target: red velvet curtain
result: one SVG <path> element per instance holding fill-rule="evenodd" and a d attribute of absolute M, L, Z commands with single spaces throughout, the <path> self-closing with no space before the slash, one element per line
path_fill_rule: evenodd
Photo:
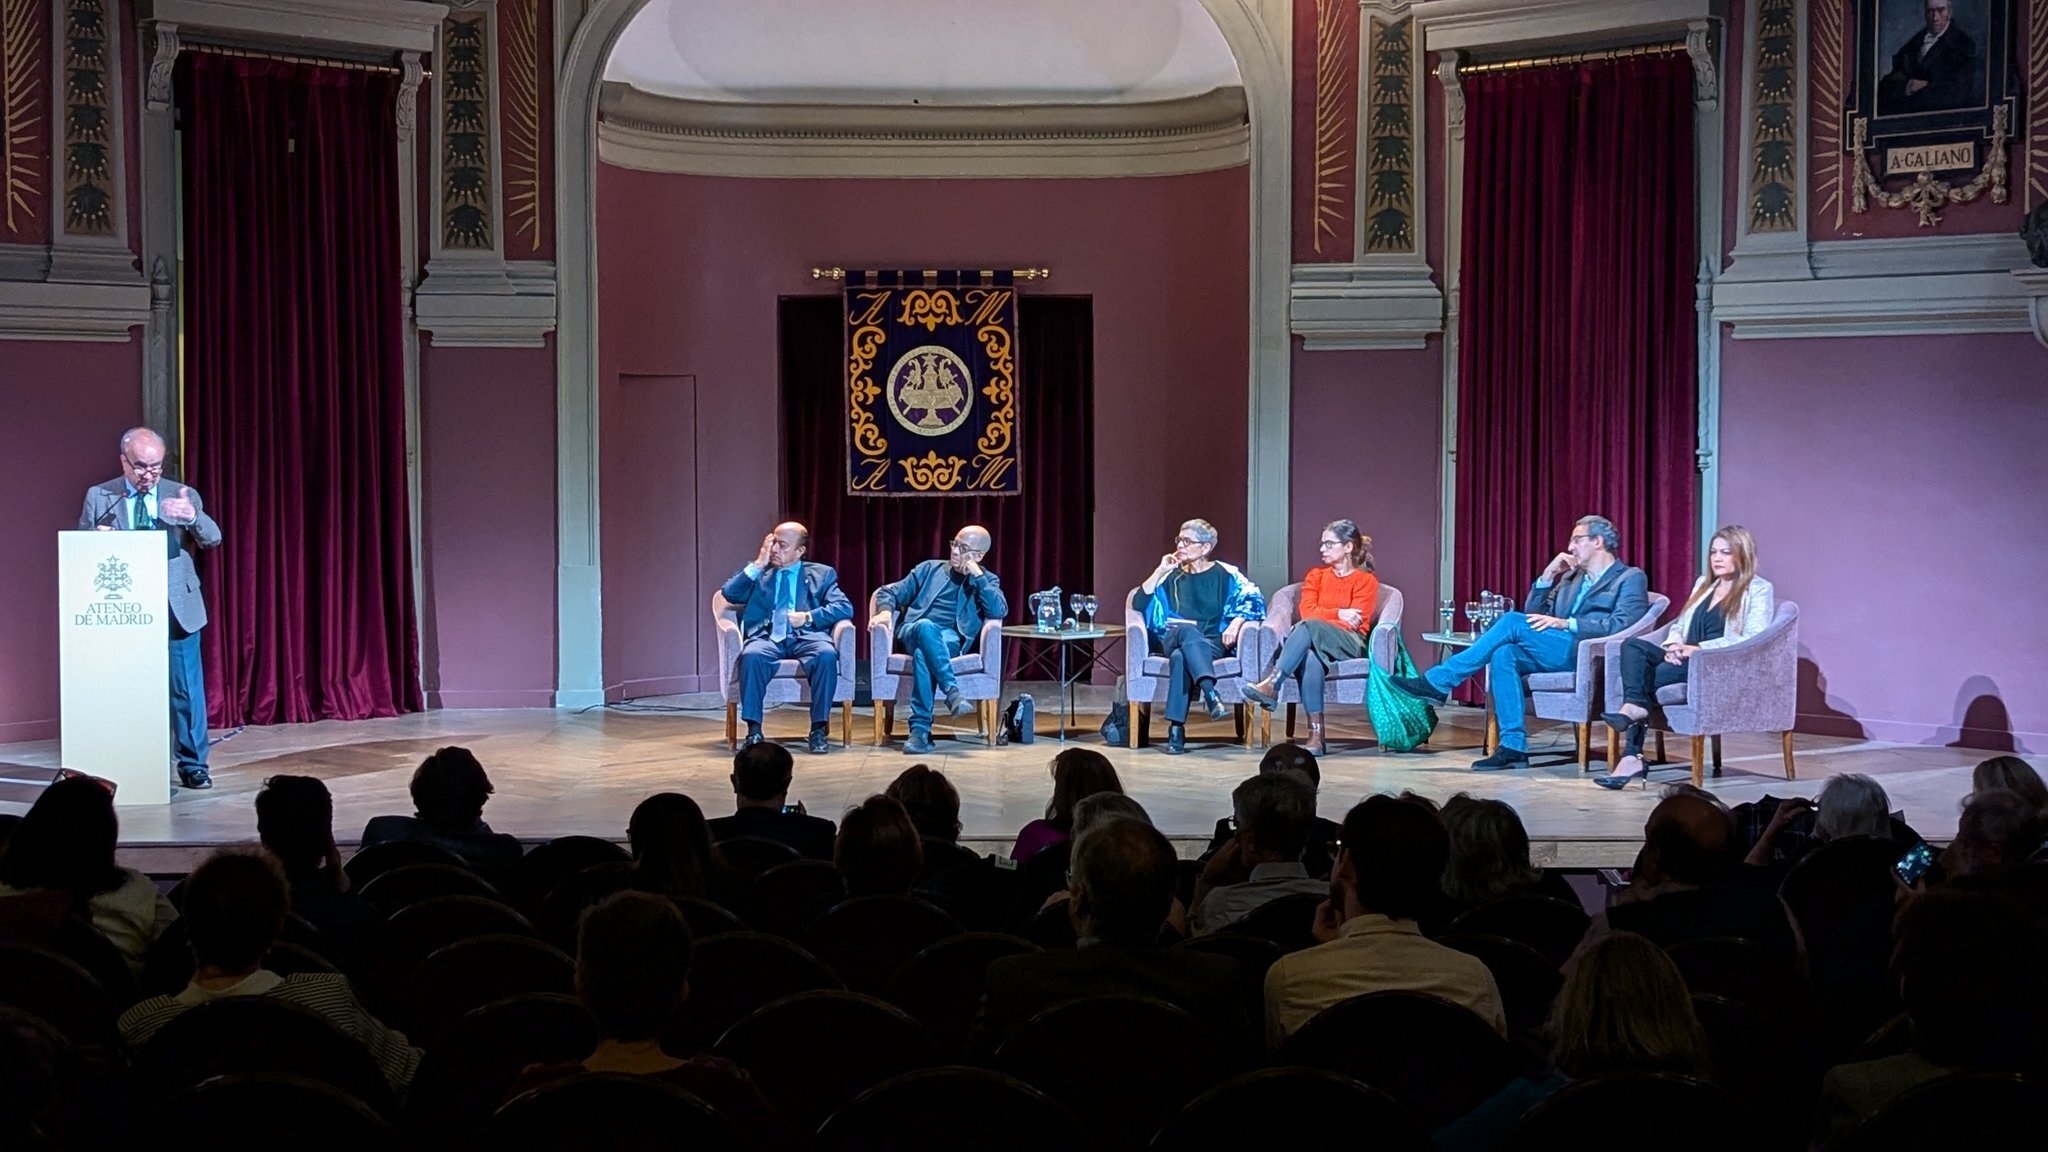
<path fill-rule="evenodd" d="M 1696 441 L 1696 240 L 1692 69 L 1684 54 L 1666 54 L 1590 64 L 1484 74 L 1467 78 L 1454 588 L 1461 603 L 1488 588 L 1519 600 L 1545 562 L 1564 547 L 1576 516 L 1605 514 L 1621 531 L 1623 558 L 1646 569 L 1653 590 L 1683 595 L 1695 575 Z"/>
<path fill-rule="evenodd" d="M 781 379 L 786 471 L 785 514 L 812 529 L 815 559 L 835 566 L 860 623 L 866 620 L 866 597 L 878 586 L 901 578 L 917 561 L 946 557 L 947 544 L 961 525 L 978 522 L 989 528 L 995 541 L 986 565 L 1001 578 L 1013 624 L 1026 621 L 1025 595 L 1057 584 L 1066 592 L 1091 590 L 1093 510 L 1092 299 L 1020 294 L 1018 363 L 1023 492 L 1015 497 L 872 497 L 847 495 L 842 299 L 838 297 L 784 297 L 780 313 Z M 1116 622 L 1121 602 L 1104 595 L 1098 618 Z"/>
<path fill-rule="evenodd" d="M 217 727 L 392 715 L 421 708 L 411 567 L 398 224 L 394 75 L 189 52 L 179 60 L 179 108 L 182 122 L 186 319 L 183 413 L 186 472 L 223 528 L 224 544 L 203 563 L 210 624 L 202 633 L 210 723 Z"/>

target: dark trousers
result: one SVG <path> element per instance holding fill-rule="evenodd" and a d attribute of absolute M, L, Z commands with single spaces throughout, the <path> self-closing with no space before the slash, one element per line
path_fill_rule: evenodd
<path fill-rule="evenodd" d="M 1658 643 L 1639 637 L 1626 641 L 1622 647 L 1620 668 L 1624 702 L 1648 709 L 1653 709 L 1656 692 L 1664 686 L 1684 683 L 1688 675 L 1685 662 L 1675 664 L 1665 661 L 1665 651 Z M 1631 725 L 1626 735 L 1625 754 L 1640 754 L 1644 725 Z"/>
<path fill-rule="evenodd" d="M 170 625 L 169 660 L 170 715 L 172 743 L 177 769 L 180 773 L 203 771 L 207 768 L 209 746 L 204 678 L 199 634 L 186 632 L 173 620 Z"/>
<path fill-rule="evenodd" d="M 738 662 L 738 670 L 741 681 L 740 716 L 748 723 L 757 724 L 761 721 L 764 695 L 781 659 L 797 660 L 809 683 L 811 724 L 815 727 L 829 722 L 838 671 L 836 650 L 828 638 L 822 635 L 793 633 L 779 643 L 762 634 L 743 643 Z"/>
<path fill-rule="evenodd" d="M 1175 623 L 1159 636 L 1159 652 L 1169 659 L 1167 717 L 1171 724 L 1185 723 L 1192 693 L 1213 686 L 1215 677 L 1214 662 L 1225 653 L 1220 642 L 1206 636 L 1197 624 Z"/>

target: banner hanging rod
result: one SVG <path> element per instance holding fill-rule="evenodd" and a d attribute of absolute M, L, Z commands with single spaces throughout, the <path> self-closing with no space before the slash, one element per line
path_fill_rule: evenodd
<path fill-rule="evenodd" d="M 1583 63 L 1599 62 L 1686 51 L 1686 43 L 1682 40 L 1652 43 L 1611 49 L 1501 61 L 1491 61 L 1459 66 L 1458 71 L 1459 76 L 1466 76 L 1551 66 L 1565 66 Z"/>

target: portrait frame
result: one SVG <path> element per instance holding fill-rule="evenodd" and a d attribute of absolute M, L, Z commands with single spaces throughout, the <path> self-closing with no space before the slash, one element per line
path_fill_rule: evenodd
<path fill-rule="evenodd" d="M 1854 82 L 1841 139 L 1856 159 L 1853 209 L 1864 213 L 1873 201 L 1886 208 L 1914 208 L 1923 226 L 1937 224 L 1942 206 L 1973 201 L 1988 192 L 1995 203 L 2007 202 L 2008 147 L 2023 122 L 2022 91 L 2014 61 L 2015 0 L 1946 0 L 1950 22 L 1939 37 L 1929 41 L 1931 0 L 1851 0 Z"/>

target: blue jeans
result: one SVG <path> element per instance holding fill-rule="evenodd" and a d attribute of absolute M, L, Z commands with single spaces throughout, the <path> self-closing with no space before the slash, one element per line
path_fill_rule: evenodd
<path fill-rule="evenodd" d="M 909 657 L 913 680 L 910 704 L 910 726 L 912 730 L 929 734 L 933 713 L 935 697 L 952 689 L 957 681 L 949 662 L 964 648 L 964 640 L 956 633 L 929 618 L 906 625 L 899 634 L 899 642 Z"/>
<path fill-rule="evenodd" d="M 187 633 L 174 622 L 170 626 L 169 658 L 171 735 L 177 770 L 182 774 L 206 770 L 208 754 L 207 710 L 200 640 L 197 633 Z"/>
<path fill-rule="evenodd" d="M 1483 669 L 1490 669 L 1491 708 L 1498 723 L 1501 747 L 1527 752 L 1522 677 L 1532 673 L 1568 670 L 1573 664 L 1576 635 L 1565 629 L 1538 631 L 1531 627 L 1524 612 L 1512 612 L 1503 616 L 1473 644 L 1427 672 L 1424 679 L 1446 694 Z"/>

